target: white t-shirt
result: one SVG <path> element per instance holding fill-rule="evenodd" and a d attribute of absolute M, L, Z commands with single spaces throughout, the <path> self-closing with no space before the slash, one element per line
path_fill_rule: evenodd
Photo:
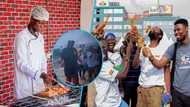
<path fill-rule="evenodd" d="M 95 82 L 96 89 L 97 93 L 96 95 L 95 102 L 97 107 L 119 107 L 121 103 L 121 97 L 118 86 L 118 80 L 116 78 L 118 71 L 114 69 L 114 65 L 120 64 L 122 63 L 122 59 L 119 53 L 114 53 L 108 52 L 108 56 L 109 60 L 103 62 L 103 64 L 100 72 L 98 76 L 94 82 Z M 113 72 L 110 72 L 111 71 Z"/>
<path fill-rule="evenodd" d="M 147 87 L 151 87 L 156 85 L 161 86 L 165 85 L 164 78 L 164 69 L 162 68 L 163 69 L 158 69 L 152 65 L 152 64 L 149 60 L 149 59 L 144 57 L 141 52 L 140 56 L 141 64 L 141 73 L 139 79 L 139 84 L 142 86 Z M 165 33 L 164 33 L 163 37 L 157 47 L 153 48 L 150 48 L 150 49 L 152 53 L 156 59 L 161 59 L 162 55 L 163 56 L 170 45 L 173 44 L 173 41 L 169 39 Z"/>
<path fill-rule="evenodd" d="M 141 67 L 141 71 L 139 79 L 139 84 L 144 87 L 160 86 L 161 86 L 165 85 L 164 78 L 164 70 L 163 68 L 159 69 L 158 69 L 152 65 L 152 64 L 149 60 L 148 58 L 143 56 L 142 52 L 141 51 L 140 56 L 141 64 L 140 62 Z M 151 51 L 153 55 L 156 59 L 160 59 L 164 54 L 166 49 L 161 48 L 161 47 L 158 46 L 154 48 L 150 48 L 149 46 L 149 48 Z"/>

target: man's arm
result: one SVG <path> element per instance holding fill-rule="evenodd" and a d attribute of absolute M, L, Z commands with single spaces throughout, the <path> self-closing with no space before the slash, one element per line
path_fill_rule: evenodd
<path fill-rule="evenodd" d="M 15 39 L 15 50 L 16 66 L 19 71 L 30 77 L 34 79 L 40 78 L 40 73 L 41 75 L 40 69 L 38 69 L 31 67 L 29 63 L 28 62 L 27 53 L 28 55 L 27 50 L 27 41 L 23 40 L 25 39 L 23 38 L 22 37 L 17 35 Z"/>
<path fill-rule="evenodd" d="M 170 66 L 168 63 L 167 66 L 164 67 L 164 79 L 165 83 L 166 91 L 162 96 L 162 102 L 161 100 L 162 105 L 164 105 L 170 103 L 171 99 L 171 94 L 170 91 L 171 93 L 170 88 L 171 83 L 169 82 L 171 81 L 170 78 L 171 80 L 170 75 L 171 75 L 170 72 L 171 74 L 170 70 Z"/>
<path fill-rule="evenodd" d="M 122 72 L 118 73 L 117 77 L 120 81 L 121 80 L 127 77 L 129 66 L 130 61 L 131 51 L 133 46 L 132 42 L 130 42 L 127 44 L 127 48 L 125 49 L 124 50 L 126 54 L 123 56 L 123 60 L 122 63 L 124 66 L 124 68 Z"/>
<path fill-rule="evenodd" d="M 160 69 L 167 65 L 169 61 L 167 57 L 165 55 L 159 60 L 157 60 L 153 55 L 148 57 L 150 61 L 156 68 Z"/>
<path fill-rule="evenodd" d="M 164 67 L 164 79 L 166 86 L 166 93 L 170 93 L 170 88 L 171 82 L 170 84 L 171 79 L 170 76 L 171 76 L 170 72 L 171 74 L 170 70 L 171 72 L 170 68 L 170 64 L 166 64 L 168 65 Z"/>
<path fill-rule="evenodd" d="M 140 63 L 140 54 L 141 48 L 137 47 L 137 48 L 133 61 L 132 65 L 134 69 L 135 68 L 139 67 Z"/>
<path fill-rule="evenodd" d="M 23 40 L 25 39 L 20 36 L 17 36 L 15 39 L 15 49 L 16 65 L 17 69 L 24 74 L 32 78 L 33 79 L 37 79 L 41 78 L 43 79 L 45 83 L 49 83 L 50 79 L 46 72 L 47 72 L 47 66 L 45 61 L 46 61 L 44 58 L 44 62 L 42 62 L 42 66 L 43 65 L 45 66 L 41 69 L 34 68 L 29 64 L 27 54 L 28 56 L 27 50 L 28 52 L 27 47 L 27 41 Z M 45 56 L 43 57 L 45 58 Z M 41 71 L 42 70 L 44 71 Z"/>
<path fill-rule="evenodd" d="M 165 55 L 164 54 L 160 60 L 159 60 L 154 57 L 151 52 L 149 48 L 143 48 L 143 54 L 144 56 L 149 58 L 150 62 L 157 68 L 160 69 L 167 65 L 169 61 L 168 57 Z"/>
<path fill-rule="evenodd" d="M 127 77 L 129 67 L 129 63 L 128 58 L 127 60 L 124 56 L 123 62 L 124 68 L 122 72 L 121 70 L 121 72 L 117 74 L 116 78 L 120 80 L 121 80 Z"/>

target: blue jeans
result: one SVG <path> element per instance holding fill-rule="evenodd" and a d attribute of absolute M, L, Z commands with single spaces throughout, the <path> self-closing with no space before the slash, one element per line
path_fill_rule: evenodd
<path fill-rule="evenodd" d="M 128 104 L 122 99 L 121 103 L 119 107 L 128 107 Z"/>

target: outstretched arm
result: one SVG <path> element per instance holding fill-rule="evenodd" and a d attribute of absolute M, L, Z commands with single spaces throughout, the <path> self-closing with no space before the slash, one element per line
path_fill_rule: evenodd
<path fill-rule="evenodd" d="M 154 57 L 151 52 L 149 48 L 143 48 L 143 54 L 144 56 L 149 58 L 150 62 L 157 68 L 160 69 L 167 65 L 169 61 L 169 59 L 165 56 L 167 55 L 163 55 L 161 59 L 159 60 Z"/>

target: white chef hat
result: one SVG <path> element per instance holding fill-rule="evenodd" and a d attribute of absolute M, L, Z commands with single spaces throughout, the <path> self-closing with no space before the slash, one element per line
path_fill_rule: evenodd
<path fill-rule="evenodd" d="M 48 21 L 49 19 L 49 15 L 48 11 L 44 8 L 40 6 L 36 6 L 38 7 L 34 7 L 31 12 L 31 17 L 37 20 L 44 21 Z"/>

